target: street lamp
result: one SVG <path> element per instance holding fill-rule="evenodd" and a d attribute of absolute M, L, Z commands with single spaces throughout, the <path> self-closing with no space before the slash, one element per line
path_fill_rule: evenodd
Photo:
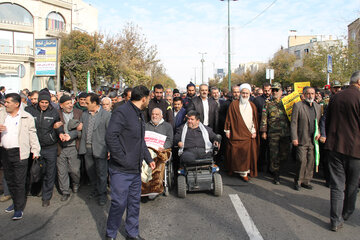
<path fill-rule="evenodd" d="M 231 60 L 230 43 L 230 0 L 227 0 L 228 4 L 228 88 L 230 92 L 231 90 Z M 234 1 L 238 1 L 236 0 L 231 0 Z M 224 1 L 226 0 L 222 0 L 220 1 Z"/>
<path fill-rule="evenodd" d="M 200 52 L 198 53 L 202 55 L 201 64 L 202 62 L 202 84 L 204 84 L 204 65 L 203 67 L 205 60 L 204 59 L 204 55 L 207 54 L 206 52 L 202 53 Z"/>

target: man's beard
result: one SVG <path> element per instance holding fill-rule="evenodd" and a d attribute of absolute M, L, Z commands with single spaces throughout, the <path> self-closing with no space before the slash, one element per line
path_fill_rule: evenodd
<path fill-rule="evenodd" d="M 311 99 L 305 98 L 305 101 L 309 103 L 313 103 L 314 101 L 314 99 L 312 97 Z"/>
<path fill-rule="evenodd" d="M 245 98 L 244 99 L 241 95 L 240 98 L 240 103 L 243 104 L 247 104 L 249 101 L 249 97 Z"/>

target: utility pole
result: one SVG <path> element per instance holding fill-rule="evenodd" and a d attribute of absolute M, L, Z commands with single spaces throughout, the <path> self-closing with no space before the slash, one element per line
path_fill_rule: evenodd
<path fill-rule="evenodd" d="M 204 84 L 204 64 L 205 60 L 204 59 L 204 55 L 207 54 L 206 52 L 202 53 L 200 52 L 198 53 L 202 55 L 201 64 L 202 62 L 202 84 Z"/>
<path fill-rule="evenodd" d="M 230 42 L 230 0 L 227 0 L 228 4 L 228 88 L 230 92 L 231 90 L 231 59 Z M 236 0 L 231 0 L 234 1 L 238 1 Z M 220 0 L 223 1 L 225 0 Z"/>

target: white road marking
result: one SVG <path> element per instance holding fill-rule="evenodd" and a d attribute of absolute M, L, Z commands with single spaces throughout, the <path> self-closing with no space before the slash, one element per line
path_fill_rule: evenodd
<path fill-rule="evenodd" d="M 237 194 L 229 194 L 229 196 L 240 219 L 250 239 L 251 240 L 263 240 L 263 239 L 260 233 L 252 220 L 242 202 Z"/>

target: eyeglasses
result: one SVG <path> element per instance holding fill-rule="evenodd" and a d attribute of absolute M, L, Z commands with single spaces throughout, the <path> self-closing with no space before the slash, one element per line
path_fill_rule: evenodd
<path fill-rule="evenodd" d="M 278 89 L 272 89 L 273 92 L 278 92 L 280 90 Z"/>

